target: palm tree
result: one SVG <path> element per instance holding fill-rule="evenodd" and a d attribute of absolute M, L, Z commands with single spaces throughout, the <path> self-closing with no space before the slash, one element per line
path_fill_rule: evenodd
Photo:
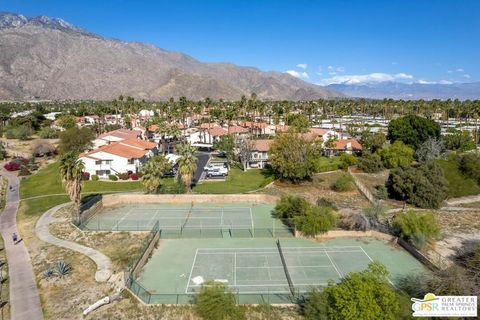
<path fill-rule="evenodd" d="M 190 189 L 193 175 L 197 168 L 196 148 L 186 143 L 178 146 L 178 152 L 180 156 L 178 163 L 178 169 L 179 177 L 187 188 Z"/>
<path fill-rule="evenodd" d="M 171 170 L 172 166 L 168 161 L 163 155 L 157 155 L 150 158 L 142 167 L 142 183 L 146 188 L 148 193 L 156 193 L 161 185 L 161 179 L 166 171 Z"/>
<path fill-rule="evenodd" d="M 84 169 L 84 163 L 77 158 L 77 154 L 72 152 L 68 152 L 63 155 L 60 160 L 60 175 L 64 186 L 70 199 L 74 204 L 74 211 L 72 215 L 73 222 L 79 222 L 80 209 L 81 197 L 82 181 L 82 177 Z"/>

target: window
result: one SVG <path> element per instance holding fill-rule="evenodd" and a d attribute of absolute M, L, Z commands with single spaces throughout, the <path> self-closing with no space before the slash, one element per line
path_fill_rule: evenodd
<path fill-rule="evenodd" d="M 102 161 L 100 160 L 96 160 L 95 163 L 97 165 L 101 165 L 102 163 Z"/>
<path fill-rule="evenodd" d="M 134 164 L 135 159 L 131 158 L 133 159 L 128 159 L 128 164 Z"/>

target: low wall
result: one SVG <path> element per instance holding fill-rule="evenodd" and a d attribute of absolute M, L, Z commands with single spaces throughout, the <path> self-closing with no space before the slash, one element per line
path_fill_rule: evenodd
<path fill-rule="evenodd" d="M 87 221 L 94 215 L 100 211 L 103 207 L 102 195 L 98 195 L 93 197 L 86 203 L 81 206 L 80 211 L 79 221 L 74 222 L 78 226 L 79 226 Z"/>
<path fill-rule="evenodd" d="M 366 186 L 361 182 L 352 170 L 350 166 L 348 169 L 348 171 L 353 178 L 355 184 L 359 190 L 372 204 L 376 203 L 377 200 L 376 199 Z"/>
<path fill-rule="evenodd" d="M 153 195 L 147 194 L 143 195 L 135 194 L 112 194 L 108 195 L 104 195 L 102 202 L 105 207 L 121 204 L 134 204 L 157 203 L 192 203 L 190 202 L 198 203 L 227 202 L 236 203 L 234 202 L 265 203 L 275 205 L 278 198 L 274 196 L 262 194 L 227 194 L 213 195 L 205 194 L 207 195 L 199 194 L 157 194 Z"/>

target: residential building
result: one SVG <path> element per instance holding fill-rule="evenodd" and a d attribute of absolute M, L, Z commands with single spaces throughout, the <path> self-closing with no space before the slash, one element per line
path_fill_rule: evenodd
<path fill-rule="evenodd" d="M 108 178 L 109 175 L 114 174 L 119 174 L 128 172 L 137 173 L 141 170 L 142 165 L 152 156 L 158 153 L 157 144 L 139 139 L 135 138 L 131 138 L 116 142 L 110 142 L 112 143 L 100 147 L 94 150 L 81 154 L 79 160 L 83 162 L 85 167 L 85 171 L 92 175 L 96 175 L 100 178 Z"/>

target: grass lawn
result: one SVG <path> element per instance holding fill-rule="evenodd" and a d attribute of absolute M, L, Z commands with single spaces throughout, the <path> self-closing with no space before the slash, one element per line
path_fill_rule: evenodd
<path fill-rule="evenodd" d="M 57 162 L 51 164 L 45 168 L 40 170 L 35 174 L 21 180 L 20 196 L 22 199 L 31 197 L 65 193 L 65 191 L 62 185 L 59 173 L 59 163 Z M 96 192 L 121 191 L 127 191 L 142 190 L 142 186 L 140 181 L 115 182 L 107 181 L 85 181 L 83 191 L 84 193 Z"/>
<path fill-rule="evenodd" d="M 226 181 L 204 181 L 200 184 L 194 187 L 193 191 L 197 193 L 210 194 L 224 194 L 243 193 L 255 190 L 265 186 L 269 183 L 273 181 L 273 177 L 269 171 L 258 169 L 251 169 L 245 172 L 238 168 L 234 167 L 230 171 Z"/>
<path fill-rule="evenodd" d="M 459 171 L 458 166 L 456 160 L 439 159 L 437 162 L 443 170 L 444 177 L 448 183 L 448 197 L 451 198 L 480 194 L 480 187 L 474 179 L 465 176 Z"/>

